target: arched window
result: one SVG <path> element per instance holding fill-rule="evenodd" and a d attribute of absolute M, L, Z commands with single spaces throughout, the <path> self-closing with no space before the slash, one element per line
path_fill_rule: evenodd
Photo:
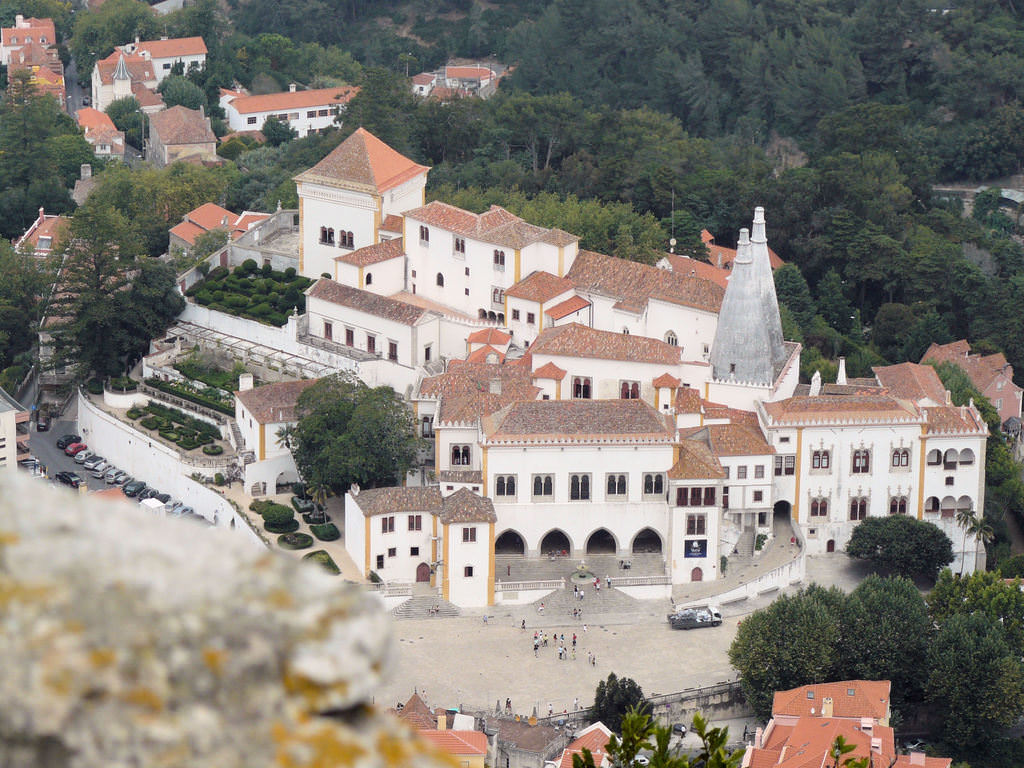
<path fill-rule="evenodd" d="M 651 474 L 644 474 L 644 483 L 643 494 L 654 494 L 654 476 Z"/>
<path fill-rule="evenodd" d="M 625 335 L 629 335 L 630 333 L 628 327 L 624 327 L 622 331 L 622 334 Z"/>
<path fill-rule="evenodd" d="M 654 493 L 659 495 L 664 493 L 664 477 L 660 474 L 656 474 L 654 482 Z"/>
<path fill-rule="evenodd" d="M 436 280 L 436 285 L 439 287 L 444 287 L 445 282 L 444 281 L 444 277 L 442 273 L 437 273 Z"/>
<path fill-rule="evenodd" d="M 812 500 L 810 513 L 811 517 L 824 517 L 828 515 L 828 503 L 827 499 L 817 498 Z"/>
<path fill-rule="evenodd" d="M 971 498 L 965 495 L 960 497 L 957 501 L 956 505 L 957 511 L 969 510 L 973 508 L 973 503 Z"/>
<path fill-rule="evenodd" d="M 931 466 L 935 466 L 942 463 L 942 453 L 938 449 L 934 449 L 929 451 L 927 455 L 927 464 Z"/>
<path fill-rule="evenodd" d="M 543 496 L 543 478 L 540 476 L 535 476 L 533 483 L 533 496 Z"/>
<path fill-rule="evenodd" d="M 948 470 L 956 469 L 959 456 L 957 449 L 948 449 L 943 456 L 943 469 Z"/>
<path fill-rule="evenodd" d="M 501 496 L 506 495 L 506 480 L 505 476 L 499 476 L 496 478 L 495 487 L 496 495 Z"/>
<path fill-rule="evenodd" d="M 929 513 L 938 513 L 940 509 L 940 502 L 938 498 L 933 496 L 926 499 L 925 506 L 925 511 Z"/>
<path fill-rule="evenodd" d="M 853 451 L 852 462 L 852 472 L 856 474 L 864 474 L 870 472 L 870 449 L 858 449 Z"/>
<path fill-rule="evenodd" d="M 543 489 L 543 494 L 547 496 L 552 495 L 553 491 L 553 481 L 551 475 L 544 476 Z"/>
<path fill-rule="evenodd" d="M 895 496 L 890 499 L 889 515 L 905 515 L 907 512 L 907 496 Z"/>
<path fill-rule="evenodd" d="M 630 399 L 639 399 L 640 395 L 639 384 L 638 382 L 632 382 L 630 389 Z"/>
<path fill-rule="evenodd" d="M 591 379 L 588 377 L 574 377 L 573 382 L 573 399 L 591 399 Z"/>
<path fill-rule="evenodd" d="M 892 454 L 892 468 L 909 467 L 909 459 L 910 453 L 908 449 L 895 449 Z"/>
<path fill-rule="evenodd" d="M 851 499 L 850 506 L 850 521 L 858 521 L 866 518 L 867 508 L 867 499 L 864 497 L 855 497 Z"/>
<path fill-rule="evenodd" d="M 462 446 L 461 451 L 461 463 L 468 466 L 470 463 L 470 450 L 468 446 Z"/>
<path fill-rule="evenodd" d="M 959 463 L 962 465 L 972 465 L 976 459 L 974 453 L 970 448 L 959 451 Z"/>
<path fill-rule="evenodd" d="M 505 491 L 506 495 L 512 496 L 516 495 L 516 479 L 514 475 L 507 477 L 506 482 L 506 487 Z"/>
<path fill-rule="evenodd" d="M 335 245 L 335 230 L 332 228 L 327 228 L 327 238 L 325 242 L 330 245 Z"/>
<path fill-rule="evenodd" d="M 673 346 L 678 346 L 678 340 L 676 334 L 671 330 L 666 333 L 665 338 L 665 342 Z"/>
<path fill-rule="evenodd" d="M 327 228 L 322 226 L 320 229 L 320 243 L 325 244 L 328 242 L 328 232 Z"/>
<path fill-rule="evenodd" d="M 365 276 L 365 285 L 369 287 L 372 283 L 373 278 L 372 273 L 367 273 Z"/>

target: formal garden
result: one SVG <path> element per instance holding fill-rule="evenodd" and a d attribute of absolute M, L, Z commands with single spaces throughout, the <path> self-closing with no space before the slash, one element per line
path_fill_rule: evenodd
<path fill-rule="evenodd" d="M 164 439 L 174 443 L 185 452 L 201 448 L 205 455 L 216 456 L 224 452 L 223 447 L 215 442 L 221 438 L 220 427 L 151 400 L 148 405 L 142 408 L 137 407 L 127 410 L 126 416 L 137 423 L 140 428 L 156 433 Z"/>
<path fill-rule="evenodd" d="M 229 271 L 226 267 L 217 267 L 209 271 L 204 279 L 187 290 L 186 295 L 193 298 L 201 306 L 280 327 L 286 324 L 288 316 L 294 309 L 301 313 L 305 308 L 304 292 L 313 281 L 297 274 L 294 268 L 290 267 L 283 272 L 271 269 L 270 264 L 259 268 L 254 260 L 248 259 L 241 265 Z"/>
<path fill-rule="evenodd" d="M 197 385 L 188 381 L 165 381 L 156 377 L 147 378 L 145 383 L 153 388 L 230 416 L 235 416 L 234 395 L 217 387 Z"/>
<path fill-rule="evenodd" d="M 293 508 L 270 500 L 254 500 L 250 505 L 250 510 L 260 515 L 263 520 L 263 526 L 269 533 L 278 534 L 278 545 L 283 548 L 292 550 L 307 549 L 313 545 L 315 536 L 317 540 L 328 542 L 338 540 L 341 532 L 319 505 L 299 497 L 292 497 Z M 308 525 L 313 536 L 299 531 L 300 523 L 295 517 L 296 511 L 300 511 L 304 522 Z"/>

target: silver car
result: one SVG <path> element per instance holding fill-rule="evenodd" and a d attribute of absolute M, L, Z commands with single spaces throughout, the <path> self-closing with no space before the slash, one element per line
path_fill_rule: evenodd
<path fill-rule="evenodd" d="M 98 465 L 106 463 L 106 461 L 102 456 L 94 455 L 89 457 L 82 462 L 84 470 L 94 470 Z"/>
<path fill-rule="evenodd" d="M 117 476 L 126 474 L 124 471 L 112 466 L 107 469 L 107 470 L 104 476 L 105 481 L 109 484 L 113 484 Z"/>
<path fill-rule="evenodd" d="M 103 479 L 105 474 L 110 467 L 110 463 L 103 461 L 93 467 L 90 473 L 95 479 Z"/>
<path fill-rule="evenodd" d="M 94 452 L 87 450 L 82 450 L 74 455 L 74 459 L 75 463 L 82 464 L 96 455 Z"/>

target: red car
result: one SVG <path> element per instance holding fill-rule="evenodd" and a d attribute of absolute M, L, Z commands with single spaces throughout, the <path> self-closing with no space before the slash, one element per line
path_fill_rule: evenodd
<path fill-rule="evenodd" d="M 83 442 L 79 442 L 77 443 L 73 443 L 69 445 L 65 448 L 65 454 L 69 456 L 73 456 L 82 451 L 87 449 L 87 444 Z"/>

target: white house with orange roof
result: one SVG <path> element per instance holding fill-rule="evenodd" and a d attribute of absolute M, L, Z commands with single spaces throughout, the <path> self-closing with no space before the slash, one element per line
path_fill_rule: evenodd
<path fill-rule="evenodd" d="M 573 768 L 573 758 L 578 755 L 582 759 L 584 750 L 591 752 L 595 768 L 607 768 L 611 763 L 611 759 L 607 752 L 607 746 L 613 734 L 602 722 L 598 721 L 578 732 L 572 742 L 566 746 L 558 760 L 554 761 L 558 768 Z"/>
<path fill-rule="evenodd" d="M 141 41 L 137 37 L 134 42 L 119 47 L 125 54 L 140 57 L 152 63 L 153 71 L 158 84 L 170 74 L 175 64 L 182 64 L 184 75 L 193 70 L 202 70 L 205 66 L 208 51 L 202 36 L 169 39 L 164 37 L 157 40 Z"/>
<path fill-rule="evenodd" d="M 125 134 L 117 129 L 110 117 L 105 113 L 90 107 L 83 107 L 76 112 L 76 119 L 83 132 L 85 140 L 92 146 L 96 156 L 117 159 L 123 161 L 125 152 Z"/>
<path fill-rule="evenodd" d="M 139 95 L 140 89 L 154 93 L 158 82 L 151 61 L 139 55 L 126 55 L 122 50 L 116 50 L 107 57 L 96 61 L 91 78 L 91 103 L 93 108 L 102 112 L 115 100 Z"/>
<path fill-rule="evenodd" d="M 358 91 L 358 87 L 342 86 L 321 89 L 297 90 L 295 84 L 291 84 L 287 92 L 253 95 L 243 90 L 233 90 L 221 89 L 219 103 L 225 111 L 227 122 L 232 131 L 243 131 L 260 130 L 267 119 L 273 117 L 288 125 L 301 137 L 317 133 L 336 124 L 338 117 Z"/>
<path fill-rule="evenodd" d="M 272 214 L 246 211 L 238 215 L 214 203 L 204 203 L 186 214 L 181 221 L 169 230 L 169 249 L 172 253 L 176 249 L 187 255 L 194 246 L 197 237 L 215 229 L 221 229 L 228 233 L 230 240 L 235 240 L 260 223 L 269 218 Z"/>
<path fill-rule="evenodd" d="M 964 339 L 943 345 L 931 344 L 920 362 L 949 362 L 958 366 L 966 372 L 972 383 L 982 395 L 986 397 L 999 414 L 1001 423 L 1005 423 L 1008 418 L 1021 418 L 1022 409 L 1022 397 L 1024 390 L 1013 382 L 1014 370 L 1002 353 L 983 355 L 971 352 L 970 344 Z"/>
<path fill-rule="evenodd" d="M 57 46 L 55 27 L 53 20 L 49 18 L 40 19 L 32 17 L 26 18 L 21 14 L 16 14 L 14 27 L 0 27 L 0 65 L 7 66 L 11 61 L 12 53 L 30 44 L 38 44 L 46 48 Z"/>
<path fill-rule="evenodd" d="M 44 208 L 40 207 L 37 218 L 30 226 L 23 235 L 14 242 L 15 249 L 31 248 L 34 254 L 40 257 L 49 256 L 59 244 L 70 223 L 70 217 L 62 215 L 46 214 Z"/>

